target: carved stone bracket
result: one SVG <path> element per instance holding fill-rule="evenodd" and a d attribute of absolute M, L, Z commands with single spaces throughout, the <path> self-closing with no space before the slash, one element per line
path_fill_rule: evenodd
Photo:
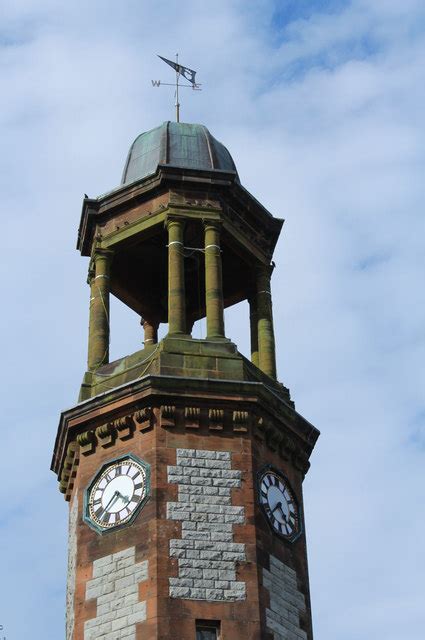
<path fill-rule="evenodd" d="M 61 473 L 59 485 L 59 489 L 61 493 L 65 494 L 65 498 L 68 502 L 74 485 L 74 480 L 77 474 L 77 469 L 79 461 L 79 447 L 76 441 L 73 441 L 68 444 L 67 453 Z"/>
<path fill-rule="evenodd" d="M 232 412 L 234 413 L 232 415 L 233 429 L 234 432 L 248 432 L 249 416 L 249 411 L 244 411 L 237 410 Z"/>
<path fill-rule="evenodd" d="M 103 448 L 106 448 L 113 445 L 115 440 L 115 436 L 116 434 L 114 426 L 115 426 L 113 422 L 108 422 L 96 428 L 95 433 L 98 440 L 100 444 Z"/>
<path fill-rule="evenodd" d="M 135 412 L 134 417 L 135 421 L 139 426 L 140 431 L 147 431 L 153 427 L 154 413 L 152 407 L 145 407 Z"/>
<path fill-rule="evenodd" d="M 223 430 L 224 422 L 224 409 L 219 409 L 213 408 L 215 409 L 209 409 L 208 415 L 209 419 L 209 429 L 218 431 L 219 430 Z"/>
<path fill-rule="evenodd" d="M 185 407 L 185 428 L 198 429 L 200 425 L 200 419 L 201 411 L 199 407 Z"/>
<path fill-rule="evenodd" d="M 121 440 L 125 440 L 131 438 L 134 432 L 135 428 L 134 420 L 132 416 L 128 415 L 123 417 L 118 418 L 113 421 L 113 426 L 116 430 L 118 438 Z"/>
<path fill-rule="evenodd" d="M 81 453 L 86 456 L 94 452 L 95 450 L 95 439 L 93 431 L 85 431 L 77 436 L 77 441 L 80 447 Z"/>
<path fill-rule="evenodd" d="M 162 427 L 175 427 L 176 407 L 173 405 L 162 405 L 160 408 L 160 418 Z"/>

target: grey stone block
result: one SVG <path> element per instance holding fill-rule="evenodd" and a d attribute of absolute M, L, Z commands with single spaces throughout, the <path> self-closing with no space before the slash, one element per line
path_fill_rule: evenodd
<path fill-rule="evenodd" d="M 239 470 L 222 470 L 221 472 L 221 476 L 222 478 L 240 480 L 242 476 L 242 472 Z"/>
<path fill-rule="evenodd" d="M 191 477 L 191 484 L 194 485 L 211 486 L 213 482 L 211 478 L 194 476 L 195 477 Z"/>
<path fill-rule="evenodd" d="M 214 541 L 223 542 L 227 542 L 231 543 L 233 539 L 233 534 L 231 533 L 219 532 L 212 531 L 210 534 L 211 540 Z"/>
<path fill-rule="evenodd" d="M 195 457 L 195 450 L 193 449 L 188 449 L 178 448 L 177 451 L 177 458 L 184 457 Z"/>
<path fill-rule="evenodd" d="M 188 539 L 198 541 L 210 541 L 211 539 L 211 533 L 207 531 L 183 531 L 181 536 L 185 539 Z"/>
<path fill-rule="evenodd" d="M 213 486 L 219 487 L 232 488 L 239 488 L 241 484 L 240 480 L 217 478 L 218 479 L 213 479 L 212 482 Z"/>
<path fill-rule="evenodd" d="M 222 476 L 222 470 L 220 470 L 214 469 L 210 467 L 208 468 L 200 469 L 199 475 L 202 477 L 206 477 L 220 479 Z"/>
<path fill-rule="evenodd" d="M 206 590 L 201 588 L 192 588 L 191 590 L 190 588 L 190 593 L 189 598 L 192 599 L 206 599 Z"/>
<path fill-rule="evenodd" d="M 170 585 L 169 592 L 170 597 L 175 598 L 190 598 L 191 588 L 187 587 L 183 587 L 171 586 Z"/>
<path fill-rule="evenodd" d="M 215 451 L 203 450 L 196 450 L 195 455 L 196 458 L 201 459 L 207 459 L 216 460 L 217 458 L 217 453 L 219 453 Z"/>
<path fill-rule="evenodd" d="M 194 580 L 189 578 L 171 577 L 169 579 L 169 584 L 172 588 L 174 586 L 189 587 L 193 587 L 194 585 Z"/>
<path fill-rule="evenodd" d="M 189 467 L 191 468 L 184 467 L 183 469 L 182 467 L 183 475 L 186 477 L 191 477 L 200 476 L 201 472 L 202 471 L 198 468 L 197 468 Z"/>
<path fill-rule="evenodd" d="M 208 589 L 206 593 L 206 599 L 209 601 L 223 601 L 224 599 L 224 594 L 222 589 L 217 589 L 213 588 L 215 589 Z"/>
<path fill-rule="evenodd" d="M 220 460 L 206 460 L 205 466 L 208 468 L 215 469 L 230 469 L 231 464 L 230 461 Z"/>

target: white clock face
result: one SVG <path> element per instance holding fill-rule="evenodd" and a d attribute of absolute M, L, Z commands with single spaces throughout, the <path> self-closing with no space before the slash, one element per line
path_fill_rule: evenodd
<path fill-rule="evenodd" d="M 88 518 L 99 528 L 105 530 L 124 524 L 130 520 L 147 495 L 146 468 L 131 458 L 125 458 L 112 463 L 106 467 L 96 480 L 89 491 L 88 498 Z"/>
<path fill-rule="evenodd" d="M 297 505 L 293 494 L 284 476 L 273 470 L 268 469 L 261 474 L 259 486 L 259 495 L 261 504 L 268 520 L 275 532 L 281 536 L 288 539 L 293 539 L 299 532 L 299 517 Z"/>

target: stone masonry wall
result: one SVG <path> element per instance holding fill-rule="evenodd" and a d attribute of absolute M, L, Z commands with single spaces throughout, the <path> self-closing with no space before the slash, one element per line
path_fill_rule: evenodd
<path fill-rule="evenodd" d="M 68 554 L 67 588 L 66 595 L 66 640 L 72 640 L 74 629 L 74 601 L 75 591 L 76 569 L 77 541 L 77 536 L 76 531 L 78 515 L 78 499 L 77 492 L 74 496 L 69 513 Z"/>
<path fill-rule="evenodd" d="M 305 599 L 303 595 L 297 588 L 297 577 L 295 571 L 283 563 L 271 554 L 270 556 L 270 572 L 263 568 L 263 584 L 269 590 L 270 598 L 270 609 L 266 608 L 266 624 L 268 628 L 273 634 L 275 640 L 307 640 L 307 633 L 300 628 L 299 614 L 305 611 Z"/>
<path fill-rule="evenodd" d="M 236 562 L 245 560 L 245 544 L 233 542 L 233 525 L 243 523 L 245 519 L 244 506 L 232 506 L 231 491 L 241 486 L 241 471 L 231 469 L 231 452 L 188 449 L 177 449 L 176 466 L 168 466 L 168 482 L 178 484 L 178 501 L 167 503 L 167 518 L 182 522 L 182 538 L 170 540 L 170 556 L 178 559 L 178 577 L 169 578 L 169 597 L 188 599 L 200 599 L 210 601 L 232 601 L 246 599 L 246 582 L 236 581 Z"/>
<path fill-rule="evenodd" d="M 148 578 L 148 560 L 135 564 L 135 548 L 134 546 L 121 551 L 98 559 L 93 562 L 93 578 L 86 583 L 86 600 L 97 598 L 97 613 L 96 617 L 85 622 L 84 633 L 84 640 L 136 640 L 136 623 L 146 620 L 146 602 L 140 602 L 138 595 L 138 584 Z"/>

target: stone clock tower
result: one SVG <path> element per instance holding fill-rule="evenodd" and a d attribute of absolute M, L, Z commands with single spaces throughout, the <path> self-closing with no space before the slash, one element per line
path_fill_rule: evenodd
<path fill-rule="evenodd" d="M 319 432 L 296 411 L 287 388 L 277 381 L 271 294 L 272 256 L 283 222 L 273 217 L 242 185 L 228 150 L 201 125 L 168 122 L 137 137 L 130 149 L 120 186 L 97 199 L 84 199 L 77 245 L 82 255 L 89 257 L 90 306 L 88 364 L 77 405 L 61 414 L 52 463 L 60 489 L 70 506 L 66 640 L 312 640 L 302 485 Z M 109 296 L 113 294 L 141 316 L 145 348 L 118 360 L 109 362 Z M 248 360 L 225 333 L 223 308 L 247 299 L 250 307 L 251 354 Z M 206 338 L 196 340 L 191 334 L 193 323 L 206 317 Z M 158 342 L 158 324 L 168 323 L 167 337 Z"/>

